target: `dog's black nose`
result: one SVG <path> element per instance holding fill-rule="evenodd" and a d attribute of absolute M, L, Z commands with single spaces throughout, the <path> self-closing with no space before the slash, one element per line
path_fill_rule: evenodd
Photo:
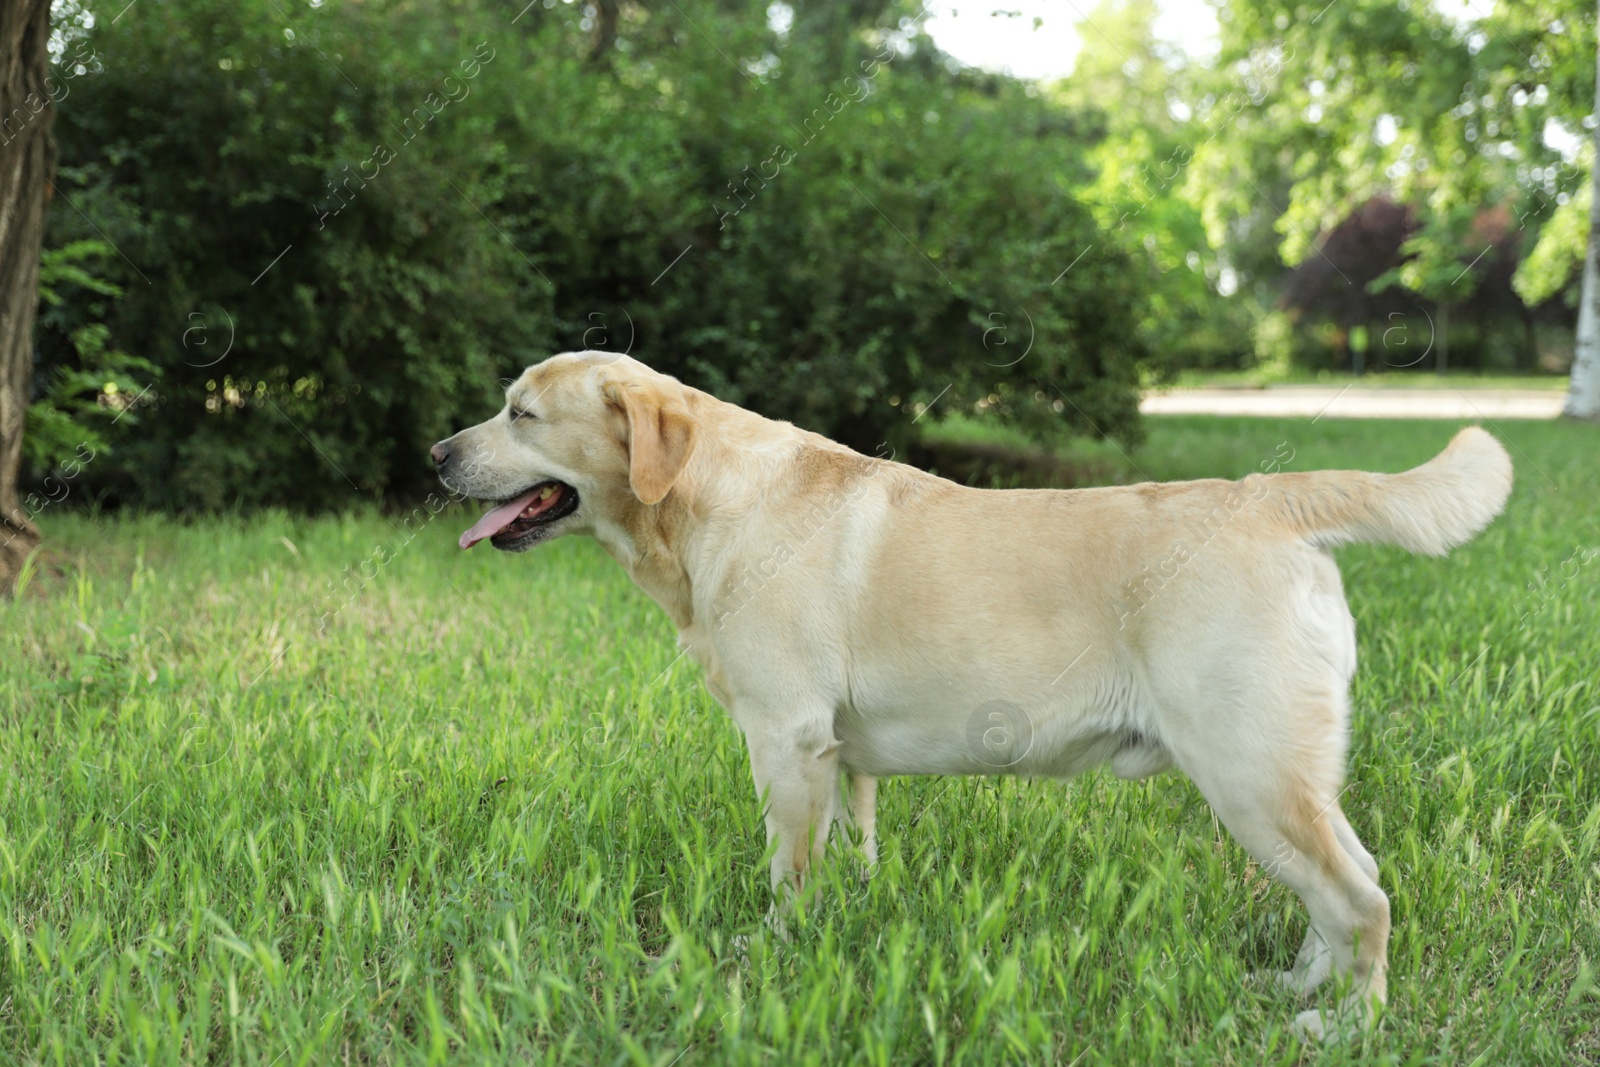
<path fill-rule="evenodd" d="M 432 446 L 430 450 L 430 455 L 435 466 L 437 467 L 442 466 L 449 460 L 451 453 L 447 442 L 439 442 Z"/>

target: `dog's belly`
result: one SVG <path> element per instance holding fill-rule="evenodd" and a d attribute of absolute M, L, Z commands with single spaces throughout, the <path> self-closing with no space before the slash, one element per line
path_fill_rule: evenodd
<path fill-rule="evenodd" d="M 1030 707 L 1012 700 L 920 702 L 913 706 L 854 706 L 841 710 L 835 721 L 835 737 L 841 742 L 840 759 L 853 770 L 876 776 L 923 774 L 987 775 L 1004 774 L 1068 778 L 1110 761 L 1115 772 L 1123 777 L 1143 777 L 1171 765 L 1148 711 L 1135 699 L 1091 700 L 1085 695 Z"/>
<path fill-rule="evenodd" d="M 924 774 L 951 775 L 981 775 L 1008 774 L 1069 777 L 1109 760 L 1123 744 L 1122 736 L 1106 732 L 1090 732 L 1066 742 L 1041 745 L 1035 737 L 1031 744 L 1025 729 L 1016 732 L 1009 724 L 978 728 L 976 741 L 963 732 L 917 730 L 897 723 L 873 728 L 841 730 L 841 760 L 852 770 L 877 777 Z"/>

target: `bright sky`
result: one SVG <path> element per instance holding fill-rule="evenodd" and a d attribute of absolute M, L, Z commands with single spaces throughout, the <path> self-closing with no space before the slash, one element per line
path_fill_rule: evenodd
<path fill-rule="evenodd" d="M 1080 49 L 1100 44 L 1093 28 L 1082 20 L 1097 0 L 931 0 L 925 27 L 941 49 L 963 63 L 1028 79 L 1055 79 L 1071 73 Z M 1217 55 L 1219 27 L 1214 8 L 1209 0 L 1158 0 L 1161 12 L 1156 25 L 1157 37 L 1179 46 L 1193 58 L 1204 59 Z M 1546 144 L 1570 159 L 1576 154 L 1582 138 L 1551 119 L 1544 130 Z M 1471 0 L 1431 0 L 1438 11 L 1464 24 L 1481 14 Z"/>
<path fill-rule="evenodd" d="M 1095 0 L 933 0 L 925 25 L 940 49 L 966 64 L 1029 79 L 1058 78 L 1071 72 L 1080 48 L 1095 45 L 1094 29 L 1085 26 L 1081 37 L 1078 26 Z M 1196 58 L 1215 54 L 1218 44 L 1218 25 L 1214 9 L 1206 0 L 1159 0 L 1162 13 L 1155 28 L 1159 37 L 1181 46 Z"/>
<path fill-rule="evenodd" d="M 1055 79 L 1070 74 L 1080 48 L 1098 43 L 1092 27 L 1085 25 L 1080 36 L 1079 25 L 1098 0 L 930 0 L 926 27 L 941 49 L 964 63 L 1028 79 Z M 1157 36 L 1180 47 L 1197 59 L 1214 57 L 1219 46 L 1217 17 L 1211 0 L 1157 0 L 1162 13 L 1156 23 Z M 1431 0 L 1437 10 L 1461 23 L 1472 22 L 1482 14 L 1474 0 Z"/>

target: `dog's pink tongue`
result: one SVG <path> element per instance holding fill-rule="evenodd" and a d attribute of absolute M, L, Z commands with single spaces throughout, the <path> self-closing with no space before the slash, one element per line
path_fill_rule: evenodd
<path fill-rule="evenodd" d="M 535 489 L 490 511 L 460 537 L 459 544 L 462 549 L 469 549 L 478 542 L 498 532 L 519 516 L 537 497 L 539 490 Z"/>

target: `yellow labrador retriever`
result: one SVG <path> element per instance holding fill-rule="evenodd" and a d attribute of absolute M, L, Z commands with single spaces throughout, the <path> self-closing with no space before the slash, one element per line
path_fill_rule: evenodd
<path fill-rule="evenodd" d="M 757 791 L 765 797 L 774 889 L 781 898 L 823 853 L 831 823 L 854 819 L 873 858 L 875 778 L 886 775 L 1006 773 L 1065 777 L 1105 763 L 1120 777 L 1141 778 L 1176 765 L 1193 780 L 1238 842 L 1306 902 L 1311 928 L 1283 985 L 1306 992 L 1334 973 L 1352 983 L 1339 1019 L 1364 1023 L 1383 1000 L 1390 910 L 1374 863 L 1339 807 L 1347 745 L 1347 686 L 1357 665 L 1354 629 L 1330 546 L 1353 541 L 1385 542 L 1436 556 L 1474 536 L 1503 508 L 1513 471 L 1502 445 L 1480 428 L 1463 429 L 1436 459 L 1403 474 L 1327 471 L 1066 491 L 970 489 L 744 410 L 613 353 L 558 354 L 522 374 L 499 414 L 432 447 L 432 459 L 449 489 L 497 503 L 459 541 L 519 552 L 566 533 L 592 535 L 669 615 L 711 689 L 745 734 Z M 1338 1033 L 1344 1026 L 1309 1010 L 1296 1023 L 1309 1034 Z M 849 772 L 851 803 L 841 805 L 840 774 Z"/>

